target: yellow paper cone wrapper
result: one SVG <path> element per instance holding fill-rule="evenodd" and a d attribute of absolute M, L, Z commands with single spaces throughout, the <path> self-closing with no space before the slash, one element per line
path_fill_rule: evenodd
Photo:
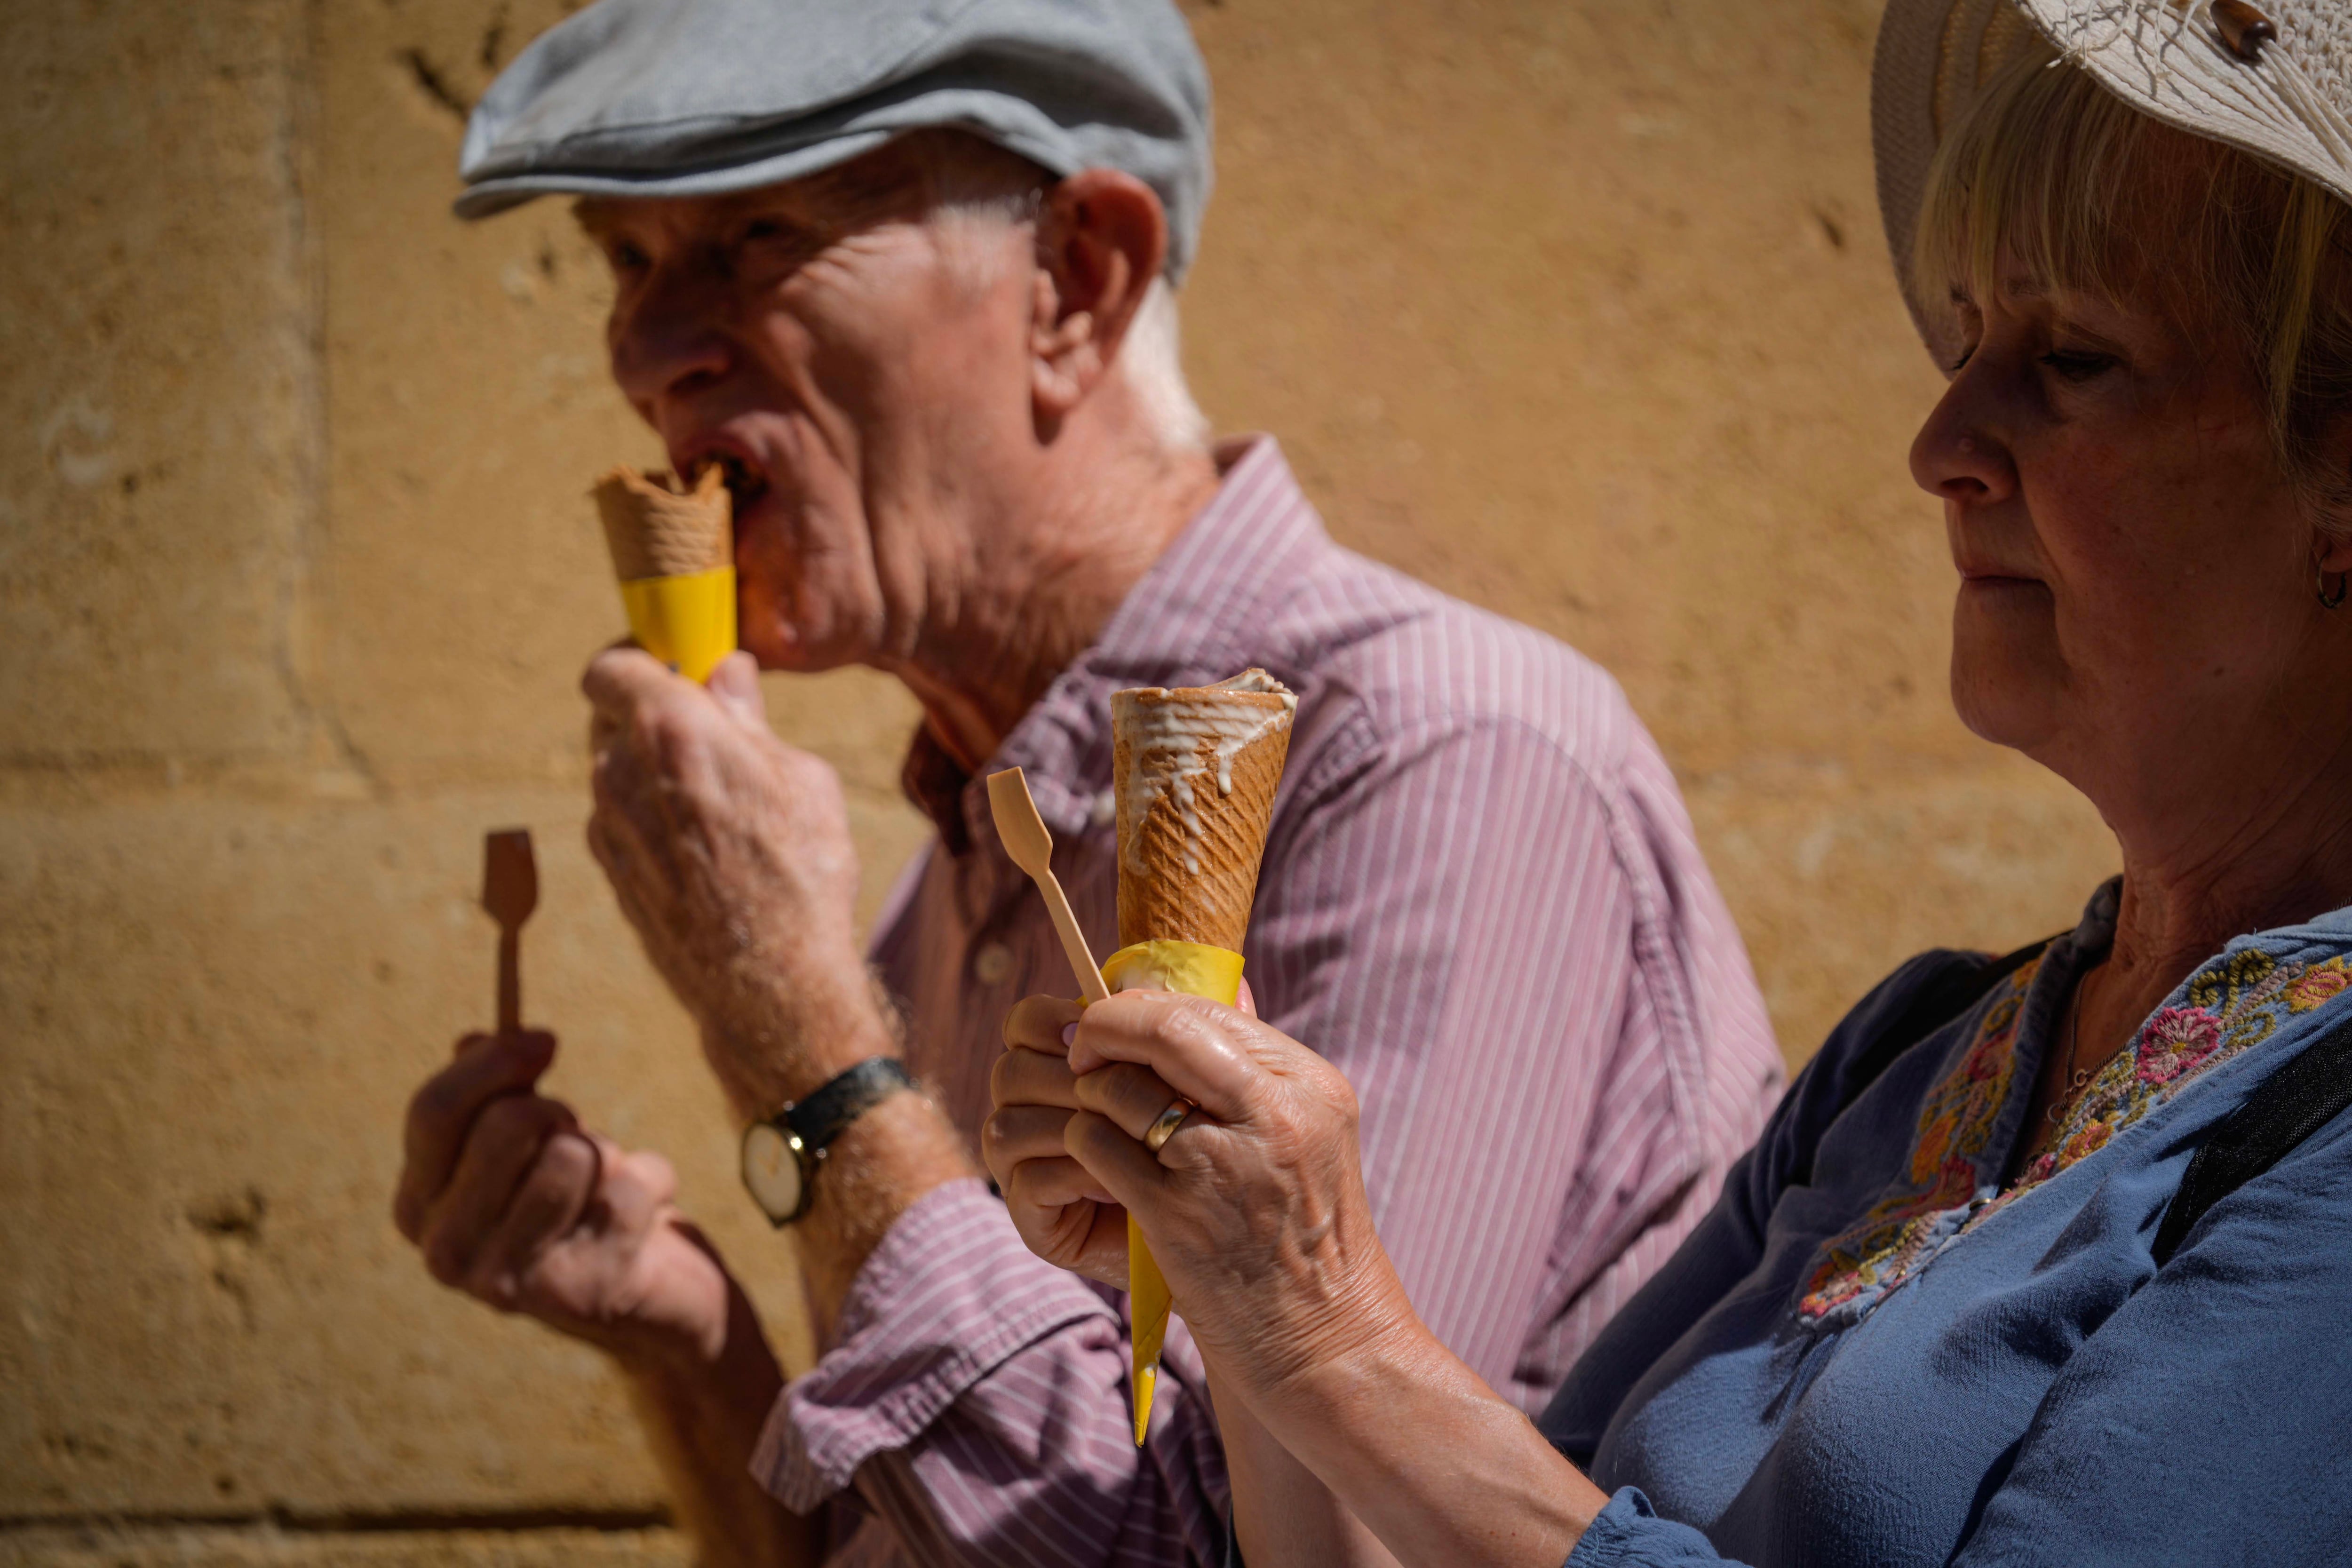
<path fill-rule="evenodd" d="M 1153 940 L 1129 945 L 1111 954 L 1101 966 L 1106 983 L 1113 992 L 1138 989 L 1157 989 L 1203 996 L 1231 1005 L 1237 1004 L 1244 966 L 1243 955 L 1227 950 L 1176 940 Z"/>
<path fill-rule="evenodd" d="M 624 581 L 620 586 L 633 637 L 648 652 L 693 681 L 705 682 L 718 663 L 737 647 L 736 577 L 732 565 L 688 574 Z"/>
<path fill-rule="evenodd" d="M 1137 1223 L 1130 1215 L 1128 1225 L 1130 1267 L 1130 1293 L 1134 1438 L 1139 1448 L 1146 1442 L 1156 1383 L 1157 1366 L 1172 1303 L 1169 1289 Z"/>
<path fill-rule="evenodd" d="M 1154 940 L 1131 944 L 1111 954 L 1101 966 L 1110 990 L 1157 989 L 1204 996 L 1230 1005 L 1237 1002 L 1244 961 L 1239 952 L 1183 941 Z M 1131 1356 L 1134 1433 L 1139 1447 L 1146 1441 L 1160 1356 L 1171 1304 L 1170 1290 L 1139 1226 L 1130 1215 L 1128 1230 L 1130 1262 Z"/>

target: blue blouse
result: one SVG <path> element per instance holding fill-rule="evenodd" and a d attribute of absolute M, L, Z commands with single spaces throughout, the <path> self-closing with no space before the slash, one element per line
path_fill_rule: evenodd
<path fill-rule="evenodd" d="M 1570 1568 L 1694 1564 L 2308 1563 L 2352 1562 L 2352 1116 L 2341 1117 L 2210 1210 L 2161 1269 L 2150 1246 L 2195 1147 L 2272 1071 L 2352 1014 L 2352 910 L 2237 940 L 2191 976 L 2074 1101 L 2048 1152 L 2004 1185 L 2044 1056 L 2078 973 L 2112 942 L 2116 889 L 2096 894 L 2078 928 L 1853 1095 L 1855 1059 L 1952 957 L 1927 953 L 1896 971 L 1841 1023 L 1738 1164 L 1711 1214 L 1587 1352 L 1540 1420 L 1544 1433 L 1615 1496 L 1570 1558 Z"/>

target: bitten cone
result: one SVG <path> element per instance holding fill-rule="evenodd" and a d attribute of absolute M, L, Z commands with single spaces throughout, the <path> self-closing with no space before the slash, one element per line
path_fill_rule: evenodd
<path fill-rule="evenodd" d="M 706 467 L 690 492 L 666 472 L 646 476 L 624 466 L 611 470 L 595 483 L 594 494 L 634 638 L 642 647 L 689 679 L 701 682 L 737 645 L 736 587 L 732 560 L 731 500 L 718 466 Z"/>
<path fill-rule="evenodd" d="M 690 490 L 667 472 L 646 475 L 625 465 L 614 468 L 596 481 L 593 490 L 617 579 L 624 581 L 692 574 L 732 564 L 731 498 L 724 487 L 722 472 L 716 464 L 705 468 Z"/>

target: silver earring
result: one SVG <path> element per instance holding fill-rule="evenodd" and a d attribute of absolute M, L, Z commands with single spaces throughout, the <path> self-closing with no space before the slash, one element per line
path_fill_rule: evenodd
<path fill-rule="evenodd" d="M 2331 597 L 2326 587 L 2326 574 L 2315 569 L 2315 575 L 2316 596 L 2323 609 L 2333 611 L 2340 607 L 2346 601 L 2347 590 L 2347 574 L 2337 573 L 2337 585 Z"/>

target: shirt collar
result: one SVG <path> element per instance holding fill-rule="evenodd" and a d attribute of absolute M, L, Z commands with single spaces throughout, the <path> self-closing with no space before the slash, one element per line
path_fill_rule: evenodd
<path fill-rule="evenodd" d="M 1305 674 L 1264 641 L 1271 608 L 1328 540 L 1274 437 L 1260 435 L 1221 443 L 1215 454 L 1223 477 L 1218 490 L 1129 592 L 1093 645 L 1061 673 L 980 770 L 980 775 L 1020 766 L 1048 830 L 1066 837 L 1107 825 L 1112 770 L 1108 702 L 1112 691 L 1136 686 L 1202 684 L 1226 678 L 1255 660 L 1295 688 Z M 954 763 L 925 725 L 918 731 L 901 778 L 909 798 L 940 826 L 944 844 L 953 855 L 993 837 L 985 788 Z"/>

